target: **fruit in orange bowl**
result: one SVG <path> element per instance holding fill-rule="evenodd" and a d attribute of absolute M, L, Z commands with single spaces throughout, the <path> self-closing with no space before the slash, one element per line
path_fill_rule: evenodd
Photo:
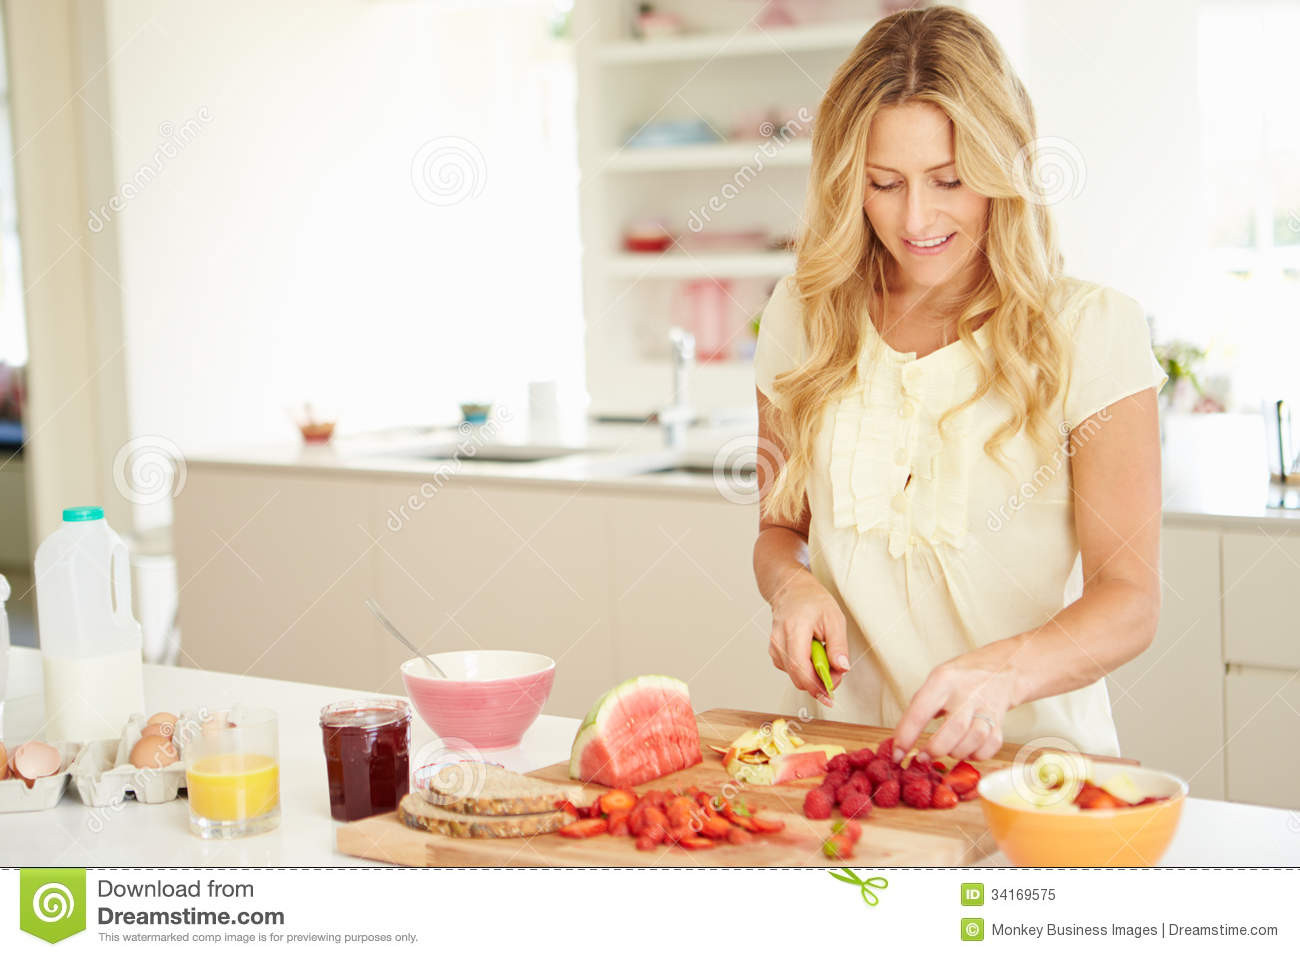
<path fill-rule="evenodd" d="M 1077 773 L 1060 780 L 1059 774 L 1043 774 L 1041 765 L 1020 764 L 983 776 L 977 788 L 986 821 L 1001 851 L 1015 866 L 1042 867 L 1064 866 L 1085 867 L 1155 866 L 1169 847 L 1178 825 L 1188 788 L 1186 782 L 1171 773 L 1117 762 L 1096 761 L 1074 757 Z"/>

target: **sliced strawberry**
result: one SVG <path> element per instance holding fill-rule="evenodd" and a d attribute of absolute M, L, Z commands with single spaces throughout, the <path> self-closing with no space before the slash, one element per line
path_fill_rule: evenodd
<path fill-rule="evenodd" d="M 785 829 L 785 822 L 779 819 L 757 815 L 753 815 L 750 820 L 756 833 L 775 833 Z"/>
<path fill-rule="evenodd" d="M 630 790 L 624 789 L 615 789 L 606 792 L 600 796 L 598 803 L 602 812 L 606 814 L 611 814 L 616 811 L 629 811 L 636 805 L 638 798 L 636 794 Z"/>
<path fill-rule="evenodd" d="M 707 837 L 693 835 L 679 840 L 678 844 L 686 849 L 698 850 L 711 848 L 715 846 L 715 841 Z"/>
<path fill-rule="evenodd" d="M 955 807 L 958 803 L 958 798 L 955 792 L 946 784 L 939 784 L 933 788 L 930 808 L 944 809 Z"/>
<path fill-rule="evenodd" d="M 963 802 L 978 799 L 978 793 L 977 789 L 972 789 L 963 793 L 958 793 L 958 799 Z"/>
<path fill-rule="evenodd" d="M 565 799 L 556 802 L 556 808 L 565 811 L 577 819 L 585 816 L 577 806 L 570 800 Z"/>
<path fill-rule="evenodd" d="M 968 762 L 963 760 L 957 763 L 955 767 L 945 775 L 943 782 L 959 795 L 972 790 L 977 786 L 981 776 L 979 771 Z"/>
<path fill-rule="evenodd" d="M 717 839 L 726 838 L 733 825 L 720 815 L 711 814 L 704 819 L 699 832 L 701 836 Z"/>
<path fill-rule="evenodd" d="M 752 833 L 742 827 L 731 825 L 727 834 L 727 839 L 730 844 L 748 844 L 754 842 L 754 837 Z"/>
<path fill-rule="evenodd" d="M 609 829 L 609 822 L 603 818 L 586 818 L 569 824 L 559 829 L 559 834 L 569 838 L 587 838 L 607 833 Z"/>
<path fill-rule="evenodd" d="M 635 845 L 637 850 L 651 850 L 658 846 L 661 842 L 660 836 L 647 832 L 638 837 Z"/>
<path fill-rule="evenodd" d="M 610 814 L 607 819 L 609 834 L 624 837 L 631 835 L 629 822 L 630 812 L 623 810 L 618 810 Z"/>

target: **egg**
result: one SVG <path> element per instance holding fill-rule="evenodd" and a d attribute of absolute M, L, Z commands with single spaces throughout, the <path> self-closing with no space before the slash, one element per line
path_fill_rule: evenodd
<path fill-rule="evenodd" d="M 151 726 L 157 724 L 168 724 L 174 727 L 177 721 L 177 716 L 169 712 L 162 711 L 151 715 L 147 720 L 146 724 Z"/>
<path fill-rule="evenodd" d="M 12 770 L 30 786 L 34 780 L 57 773 L 62 765 L 62 757 L 56 748 L 39 741 L 30 741 L 15 749 L 10 759 Z"/>
<path fill-rule="evenodd" d="M 6 749 L 2 742 L 0 742 L 0 781 L 6 780 L 9 774 L 8 761 L 8 754 Z"/>
<path fill-rule="evenodd" d="M 175 725 L 170 722 L 159 722 L 155 723 L 151 723 L 142 729 L 141 734 L 142 737 L 157 736 L 170 739 L 173 737 Z"/>
<path fill-rule="evenodd" d="M 159 735 L 149 735 L 141 738 L 132 749 L 129 758 L 131 764 L 138 768 L 160 768 L 168 766 L 176 762 L 180 758 L 169 738 Z"/>

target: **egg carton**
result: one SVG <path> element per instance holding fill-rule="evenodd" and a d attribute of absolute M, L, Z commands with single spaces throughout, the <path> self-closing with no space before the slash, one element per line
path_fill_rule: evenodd
<path fill-rule="evenodd" d="M 56 774 L 36 779 L 29 788 L 23 780 L 11 775 L 0 783 L 0 813 L 46 810 L 57 805 L 66 791 L 70 775 L 70 770 L 81 745 L 74 742 L 50 743 L 59 751 L 61 758 L 60 769 Z"/>
<path fill-rule="evenodd" d="M 154 804 L 175 800 L 185 785 L 184 756 L 181 735 L 174 735 L 173 744 L 177 751 L 178 761 L 161 768 L 137 768 L 130 763 L 130 753 L 140 739 L 146 720 L 143 714 L 131 714 L 119 739 L 104 739 L 86 742 L 71 769 L 73 783 L 82 802 L 88 806 L 99 807 L 119 804 L 129 794 L 141 803 Z"/>

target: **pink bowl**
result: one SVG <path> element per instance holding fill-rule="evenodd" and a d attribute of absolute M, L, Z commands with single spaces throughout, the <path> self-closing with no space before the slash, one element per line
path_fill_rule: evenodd
<path fill-rule="evenodd" d="M 458 739 L 479 749 L 501 749 L 515 747 L 541 712 L 552 688 L 555 669 L 555 661 L 543 654 L 500 650 L 478 651 L 439 652 L 429 656 L 449 677 L 433 677 L 422 658 L 409 659 L 401 667 L 402 680 L 417 713 L 441 739 Z"/>

